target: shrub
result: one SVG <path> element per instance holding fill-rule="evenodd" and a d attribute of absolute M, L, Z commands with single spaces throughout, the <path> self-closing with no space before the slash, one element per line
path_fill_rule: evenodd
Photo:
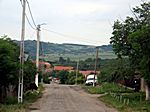
<path fill-rule="evenodd" d="M 35 91 L 28 90 L 30 91 L 25 92 L 24 97 L 25 100 L 32 101 L 38 98 L 39 96 L 39 91 L 33 90 Z"/>
<path fill-rule="evenodd" d="M 10 96 L 12 97 L 7 97 L 4 103 L 7 104 L 17 104 L 17 102 L 18 102 L 16 97 L 14 97 Z"/>

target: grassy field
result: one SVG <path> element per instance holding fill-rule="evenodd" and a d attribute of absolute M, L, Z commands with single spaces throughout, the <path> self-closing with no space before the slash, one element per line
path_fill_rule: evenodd
<path fill-rule="evenodd" d="M 84 54 L 77 54 L 79 55 L 73 54 L 47 54 L 47 57 L 45 57 L 46 60 L 55 61 L 56 61 L 60 58 L 58 57 L 63 57 L 65 59 L 69 58 L 73 61 L 77 61 L 78 59 L 83 60 L 87 59 L 88 58 L 95 58 L 95 53 L 86 53 Z M 112 59 L 116 58 L 116 55 L 112 52 L 99 52 L 99 58 L 104 59 Z"/>

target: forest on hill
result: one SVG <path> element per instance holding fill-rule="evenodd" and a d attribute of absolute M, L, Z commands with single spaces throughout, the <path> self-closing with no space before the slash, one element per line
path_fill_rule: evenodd
<path fill-rule="evenodd" d="M 72 60 L 76 60 L 80 58 L 81 60 L 89 58 L 95 58 L 95 56 L 94 56 L 96 51 L 95 46 L 87 45 L 76 44 L 72 44 L 68 43 L 60 44 L 45 42 L 40 42 L 40 55 L 42 55 L 42 53 L 45 55 L 47 60 L 52 60 L 50 61 L 58 60 L 60 57 L 67 58 L 65 59 L 70 58 Z M 111 59 L 117 57 L 114 54 L 112 49 L 112 45 L 104 45 L 100 46 L 96 46 L 99 48 L 100 55 L 101 53 L 101 58 L 104 59 Z M 35 58 L 36 52 L 36 42 L 38 41 L 34 40 L 26 40 L 25 43 L 25 52 L 26 52 L 33 58 Z M 19 41 L 15 41 L 18 43 L 19 45 Z"/>

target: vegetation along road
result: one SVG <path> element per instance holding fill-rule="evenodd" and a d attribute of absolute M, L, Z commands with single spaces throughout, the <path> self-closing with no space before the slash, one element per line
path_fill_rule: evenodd
<path fill-rule="evenodd" d="M 49 84 L 51 85 L 46 85 L 44 93 L 42 98 L 41 98 L 36 102 L 32 104 L 30 108 L 30 112 L 116 112 L 118 111 L 114 109 L 109 107 L 105 106 L 105 104 L 99 101 L 95 95 L 91 95 L 87 93 L 82 89 L 78 86 L 61 85 L 55 84 Z"/>

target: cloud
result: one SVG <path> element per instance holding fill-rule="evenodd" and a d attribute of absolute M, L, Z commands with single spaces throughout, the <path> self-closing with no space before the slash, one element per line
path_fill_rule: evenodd
<path fill-rule="evenodd" d="M 92 13 L 98 11 L 103 11 L 104 12 L 109 10 L 111 8 L 107 5 L 102 4 L 90 3 L 77 3 L 79 4 L 75 4 L 65 7 L 64 6 L 64 11 L 63 9 L 64 13 L 76 15 L 85 14 Z"/>
<path fill-rule="evenodd" d="M 119 14 L 122 17 L 126 17 L 130 12 L 129 5 L 134 6 L 139 5 L 141 0 L 37 0 L 28 0 L 30 4 L 33 15 L 37 24 L 43 23 L 44 22 L 48 24 L 48 25 L 41 27 L 45 27 L 48 29 L 52 30 L 66 34 L 71 35 L 78 37 L 83 37 L 85 38 L 81 40 L 93 40 L 94 44 L 95 42 L 102 43 L 108 43 L 111 36 L 112 29 L 109 23 L 109 19 L 111 23 L 118 18 L 119 18 Z M 18 36 L 20 40 L 21 15 L 22 11 L 20 0 L 0 0 L 0 8 L 1 18 L 0 24 L 1 24 L 0 28 L 1 28 L 0 34 L 6 33 L 13 37 L 18 38 Z M 81 43 L 85 42 L 80 41 L 80 38 L 67 38 L 56 35 L 46 32 L 42 31 L 42 39 L 43 41 L 58 42 L 62 43 L 65 42 L 69 42 L 73 43 L 75 42 Z M 32 37 L 31 29 L 32 30 L 26 22 L 26 36 L 28 37 Z M 29 14 L 29 11 L 27 9 L 27 14 L 30 18 Z"/>

